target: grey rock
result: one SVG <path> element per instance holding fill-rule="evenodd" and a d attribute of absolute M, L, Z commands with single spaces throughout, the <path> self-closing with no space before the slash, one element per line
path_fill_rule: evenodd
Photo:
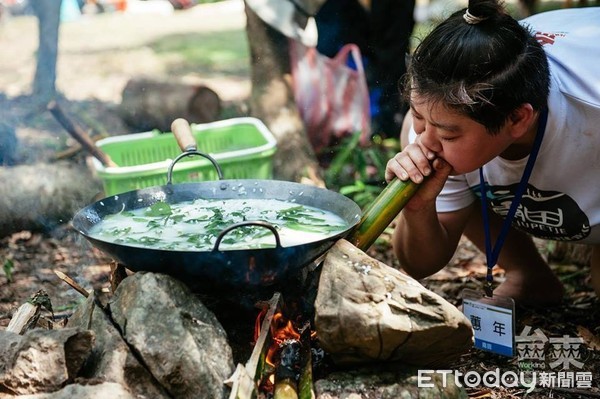
<path fill-rule="evenodd" d="M 130 346 L 134 347 L 140 359 L 173 398 L 225 398 L 229 389 L 223 383 L 234 371 L 232 351 L 228 343 L 225 331 L 212 312 L 203 305 L 182 282 L 166 275 L 151 273 L 136 273 L 121 282 L 110 305 L 114 321 L 120 325 L 123 336 Z"/>

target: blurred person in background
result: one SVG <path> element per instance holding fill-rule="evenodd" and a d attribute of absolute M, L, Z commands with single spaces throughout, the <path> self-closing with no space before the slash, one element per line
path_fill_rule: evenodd
<path fill-rule="evenodd" d="M 398 82 L 406 72 L 405 56 L 409 50 L 409 43 L 415 23 L 414 16 L 415 0 L 327 0 L 315 15 L 318 31 L 318 41 L 317 48 L 319 52 L 333 58 L 344 44 L 351 43 L 358 45 L 362 54 L 370 94 L 371 104 L 372 132 L 383 137 L 397 137 L 407 108 L 402 105 L 398 92 Z"/>

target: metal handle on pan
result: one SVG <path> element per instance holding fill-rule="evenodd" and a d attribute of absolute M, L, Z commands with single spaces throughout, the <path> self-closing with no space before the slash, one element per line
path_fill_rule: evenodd
<path fill-rule="evenodd" d="M 281 243 L 279 235 L 275 227 L 271 224 L 267 222 L 263 221 L 246 221 L 244 222 L 236 223 L 229 226 L 219 233 L 216 239 L 215 245 L 212 251 L 217 251 L 221 242 L 225 235 L 235 229 L 241 227 L 254 225 L 255 226 L 263 227 L 271 231 L 275 237 L 276 244 L 276 248 L 281 248 Z"/>
<path fill-rule="evenodd" d="M 197 145 L 188 121 L 182 118 L 178 118 L 172 122 L 171 128 L 179 146 L 184 152 L 176 157 L 169 166 L 167 174 L 167 183 L 168 185 L 172 184 L 172 174 L 175 164 L 181 159 L 188 156 L 197 155 L 201 156 L 207 159 L 212 163 L 216 170 L 219 180 L 224 180 L 221 167 L 213 157 L 197 150 Z"/>

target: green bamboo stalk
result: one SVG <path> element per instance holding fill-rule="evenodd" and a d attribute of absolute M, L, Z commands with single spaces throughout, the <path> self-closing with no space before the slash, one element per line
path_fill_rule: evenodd
<path fill-rule="evenodd" d="M 302 363 L 298 384 L 298 399 L 315 399 L 315 393 L 314 395 L 313 385 L 311 339 L 311 333 L 310 322 L 307 322 L 300 330 L 300 336 Z"/>
<path fill-rule="evenodd" d="M 307 359 L 304 365 L 301 372 L 298 384 L 298 399 L 314 399 L 315 397 L 313 389 L 312 363 L 311 357 L 310 348 L 309 347 Z"/>
<path fill-rule="evenodd" d="M 399 213 L 414 194 L 419 186 L 410 180 L 404 181 L 398 179 L 394 179 L 389 183 L 375 200 L 371 204 L 366 207 L 358 224 L 348 237 L 349 241 L 361 250 L 366 251 L 375 241 Z"/>
<path fill-rule="evenodd" d="M 298 399 L 297 389 L 294 382 L 289 379 L 285 379 L 280 381 L 275 384 L 274 395 L 274 399 Z"/>

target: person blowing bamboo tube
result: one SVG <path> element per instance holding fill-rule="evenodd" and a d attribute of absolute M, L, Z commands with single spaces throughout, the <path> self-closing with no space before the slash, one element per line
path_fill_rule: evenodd
<path fill-rule="evenodd" d="M 409 64 L 403 94 L 410 102 L 412 122 L 403 136 L 403 150 L 390 159 L 386 168 L 386 177 L 421 183 L 419 190 L 405 206 L 397 221 L 393 243 L 402 268 L 413 277 L 422 278 L 441 270 L 452 257 L 463 233 L 486 253 L 488 268 L 499 265 L 506 271 L 506 280 L 494 290 L 494 295 L 509 296 L 522 305 L 547 305 L 561 302 L 565 290 L 537 249 L 531 237 L 561 241 L 571 241 L 592 246 L 591 279 L 596 294 L 600 294 L 600 186 L 597 182 L 600 174 L 600 81 L 597 67 L 600 63 L 600 8 L 566 9 L 542 13 L 518 22 L 495 0 L 470 0 L 467 8 L 453 14 L 439 25 L 418 45 Z"/>

